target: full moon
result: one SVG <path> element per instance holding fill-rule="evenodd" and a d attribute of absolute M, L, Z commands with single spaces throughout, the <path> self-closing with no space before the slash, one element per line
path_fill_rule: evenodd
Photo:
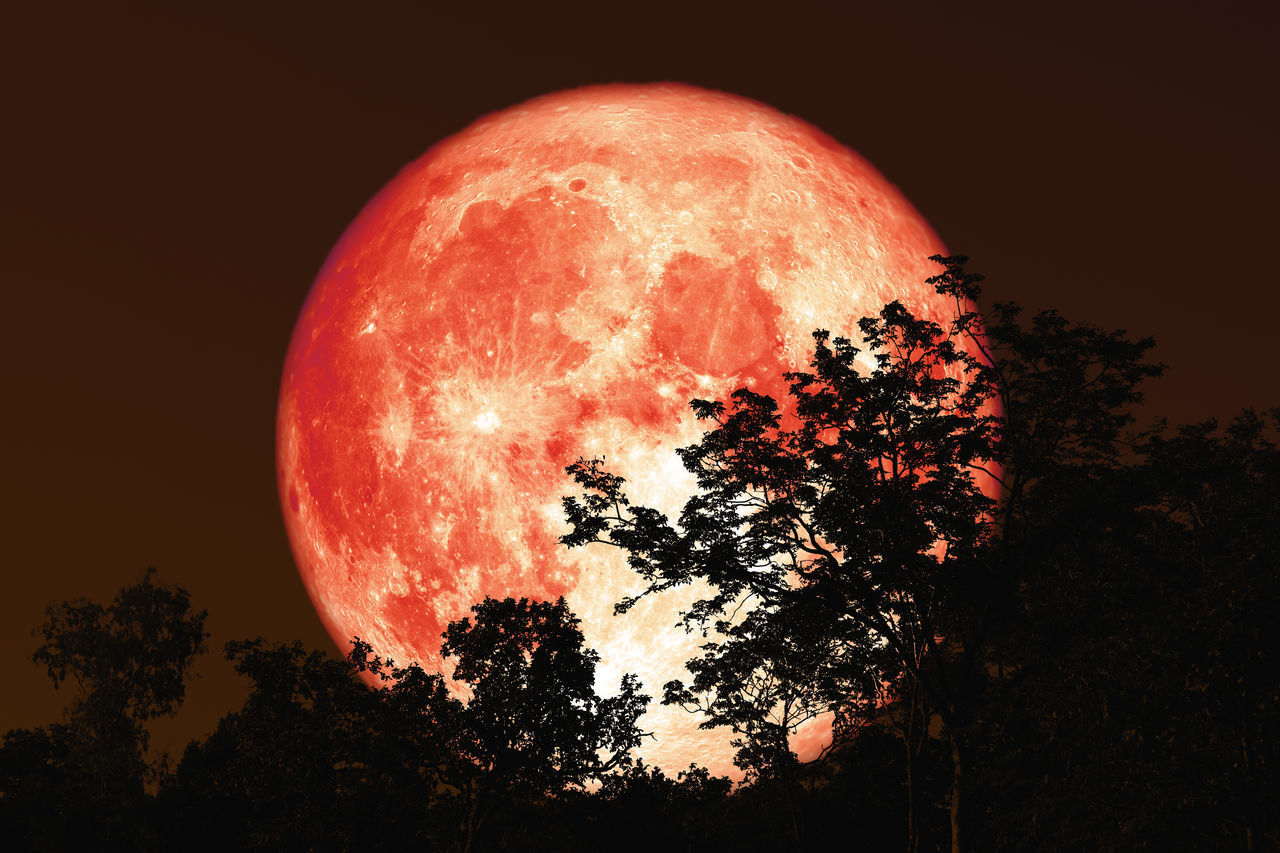
<path fill-rule="evenodd" d="M 639 725 L 651 733 L 637 754 L 673 774 L 694 762 L 737 779 L 728 729 L 699 730 L 700 717 L 659 703 L 664 682 L 681 677 L 703 639 L 676 626 L 679 613 L 700 595 L 693 587 L 649 597 L 624 616 L 613 615 L 614 602 L 643 588 L 620 552 L 603 545 L 567 550 L 556 541 L 567 530 L 560 499 L 576 490 L 563 469 L 579 457 L 605 457 L 608 469 L 625 477 L 632 500 L 677 515 L 695 485 L 674 452 L 703 434 L 687 404 L 693 398 L 722 399 L 740 386 L 786 398 L 785 371 L 807 368 L 815 328 L 855 337 L 857 320 L 897 298 L 918 315 L 946 324 L 953 308 L 924 282 L 940 269 L 926 259 L 944 246 L 903 196 L 863 158 L 805 122 L 744 98 L 682 84 L 598 86 L 551 94 L 483 118 L 405 167 L 356 217 L 321 268 L 292 334 L 277 411 L 278 480 L 289 539 L 302 577 L 327 630 L 342 649 L 356 634 L 398 661 L 451 672 L 439 653 L 442 630 L 486 596 L 565 597 L 600 659 L 597 690 L 612 696 L 623 673 L 636 672 L 653 700 Z M 795 734 L 793 747 L 802 759 L 814 758 L 830 737 L 830 719 L 816 718 Z"/>

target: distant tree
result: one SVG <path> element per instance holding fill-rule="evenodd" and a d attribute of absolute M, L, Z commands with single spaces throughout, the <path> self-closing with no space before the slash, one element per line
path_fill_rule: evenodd
<path fill-rule="evenodd" d="M 528 813 L 539 801 L 603 776 L 620 765 L 642 736 L 635 724 L 646 703 L 634 676 L 624 676 L 618 696 L 602 699 L 594 692 L 596 653 L 586 647 L 577 621 L 564 603 L 487 599 L 472 608 L 474 616 L 449 624 L 441 651 L 455 663 L 454 677 L 464 687 L 465 701 L 454 696 L 445 678 L 414 663 L 404 666 L 378 655 L 368 642 L 356 637 L 345 663 L 293 645 L 270 644 L 260 640 L 227 644 L 227 656 L 252 684 L 244 707 L 227 715 L 208 739 L 187 748 L 165 801 L 177 816 L 174 830 L 192 832 L 205 849 L 303 850 L 336 849 L 376 850 L 519 847 L 507 834 L 528 832 L 506 816 Z M 380 689 L 370 690 L 356 674 L 373 675 Z"/>
<path fill-rule="evenodd" d="M 1017 619 L 1010 620 L 994 656 L 1005 670 L 981 721 L 988 845 L 1005 849 L 1178 850 L 1225 849 L 1253 850 L 1280 847 L 1280 831 L 1264 799 L 1278 784 L 1274 731 L 1280 723 L 1274 672 L 1279 662 L 1268 632 L 1280 617 L 1280 460 L 1276 417 L 1246 413 L 1221 431 L 1212 423 L 1149 431 L 1141 441 L 1128 441 L 1123 458 L 1086 476 L 1060 479 L 1054 496 L 1029 504 L 1038 547 L 1024 555 Z"/>
<path fill-rule="evenodd" d="M 0 748 L 0 832 L 18 849 L 40 851 L 71 849 L 101 837 L 107 849 L 123 849 L 138 835 L 134 830 L 138 802 L 142 797 L 141 785 L 128 778 L 121 779 L 122 789 L 129 794 L 123 810 L 116 804 L 100 805 L 101 797 L 96 786 L 72 753 L 73 740 L 65 724 L 56 724 L 34 729 L 13 729 L 6 733 Z M 111 811 L 124 811 L 124 819 L 111 817 Z"/>
<path fill-rule="evenodd" d="M 693 765 L 672 777 L 638 760 L 609 774 L 592 797 L 596 808 L 590 812 L 596 819 L 597 827 L 586 849 L 636 851 L 668 850 L 677 851 L 706 851 L 744 849 L 740 839 L 734 839 L 726 826 L 732 783 L 727 777 L 714 777 L 704 768 Z"/>
<path fill-rule="evenodd" d="M 1230 841 L 1241 851 L 1280 847 L 1280 819 L 1270 800 L 1280 786 L 1280 684 L 1273 674 L 1280 669 L 1280 649 L 1272 631 L 1280 619 L 1280 410 L 1246 411 L 1221 428 L 1213 421 L 1181 428 L 1144 446 L 1144 473 L 1150 477 L 1158 498 L 1148 506 L 1158 523 L 1150 539 L 1168 570 L 1168 586 L 1175 590 L 1165 629 L 1152 638 L 1152 655 L 1161 657 L 1160 670 L 1170 686 L 1170 725 L 1153 738 L 1156 755 L 1180 755 L 1182 767 L 1165 764 L 1162 775 L 1183 781 L 1174 822 L 1183 838 L 1190 838 L 1194 829 L 1216 824 L 1222 833 L 1217 837 L 1204 836 L 1206 846 Z"/>
<path fill-rule="evenodd" d="M 174 713 L 180 705 L 195 657 L 205 650 L 208 635 L 203 629 L 207 611 L 193 612 L 186 589 L 155 584 L 156 569 L 147 569 L 139 582 L 121 590 L 108 608 L 88 601 L 71 601 L 49 606 L 40 632 L 44 640 L 32 657 L 46 668 L 56 688 L 70 681 L 78 689 L 67 710 L 68 720 L 106 762 L 123 762 L 103 771 L 103 781 L 119 777 L 119 769 L 143 759 L 148 739 L 147 722 Z"/>
<path fill-rule="evenodd" d="M 379 707 L 377 696 L 358 680 L 347 663 L 294 644 L 269 643 L 260 639 L 226 643 L 226 657 L 250 682 L 249 694 L 242 708 L 227 714 L 208 738 L 187 747 L 170 787 L 161 796 L 174 815 L 172 842 L 187 849 L 246 850 L 401 849 L 405 841 L 420 840 L 433 786 L 417 776 L 417 756 L 405 743 L 392 737 L 394 729 Z M 394 838 L 367 829 L 368 815 L 376 813 L 396 829 Z M 400 810 L 417 800 L 408 816 Z"/>
<path fill-rule="evenodd" d="M 155 583 L 155 569 L 147 569 L 139 581 L 122 589 L 109 606 L 77 599 L 49 605 L 34 660 L 45 666 L 56 688 L 69 683 L 77 689 L 60 723 L 30 731 L 9 731 L 0 752 L 0 810 L 11 833 L 25 849 L 59 849 L 84 842 L 99 849 L 144 847 L 151 843 L 145 829 L 149 787 L 158 781 L 159 770 L 148 763 L 149 722 L 175 712 L 182 701 L 194 658 L 206 648 L 205 611 L 193 611 L 187 590 Z"/>

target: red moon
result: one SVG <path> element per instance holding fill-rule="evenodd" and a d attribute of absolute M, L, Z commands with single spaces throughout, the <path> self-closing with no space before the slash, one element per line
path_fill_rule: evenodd
<path fill-rule="evenodd" d="M 913 206 L 864 159 L 807 123 L 746 99 L 681 84 L 599 86 L 552 94 L 483 118 L 405 167 L 362 211 L 327 258 L 306 301 L 288 351 L 278 409 L 278 479 L 289 539 L 308 592 L 339 648 L 357 634 L 385 655 L 439 669 L 441 632 L 486 596 L 565 597 L 601 658 L 598 690 L 612 696 L 623 672 L 637 672 L 653 701 L 640 726 L 656 734 L 637 751 L 647 762 L 675 772 L 695 762 L 736 778 L 728 729 L 698 730 L 699 717 L 659 703 L 664 682 L 681 677 L 701 638 L 676 628 L 677 613 L 698 595 L 692 588 L 649 598 L 625 616 L 613 616 L 613 603 L 641 586 L 618 552 L 604 546 L 567 550 L 556 542 L 566 527 L 559 498 L 575 491 L 563 468 L 581 456 L 606 458 L 609 469 L 627 478 L 632 499 L 677 515 L 694 484 L 673 451 L 701 435 L 687 404 L 694 397 L 718 399 L 743 386 L 784 398 L 783 372 L 807 367 L 815 327 L 853 337 L 857 319 L 898 298 L 917 314 L 945 324 L 953 308 L 923 281 L 939 269 L 926 258 L 944 247 Z M 816 719 L 792 741 L 802 760 L 814 757 L 830 736 L 829 720 Z"/>

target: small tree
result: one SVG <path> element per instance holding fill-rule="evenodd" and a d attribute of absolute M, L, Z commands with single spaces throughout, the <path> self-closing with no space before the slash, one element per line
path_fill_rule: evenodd
<path fill-rule="evenodd" d="M 150 721 L 175 713 L 182 700 L 195 657 L 206 648 L 205 611 L 193 611 L 187 590 L 155 583 L 155 569 L 147 569 L 139 581 L 120 590 L 109 606 L 77 599 L 49 605 L 45 622 L 38 632 L 44 639 L 32 657 L 45 666 L 56 688 L 69 683 L 76 688 L 62 722 L 31 731 L 9 731 L 0 752 L 0 807 L 19 845 L 32 849 L 56 849 L 90 843 L 100 846 L 136 847 L 143 844 L 147 788 L 159 775 L 147 760 Z M 71 811 L 77 814 L 75 822 L 64 819 Z"/>
<path fill-rule="evenodd" d="M 56 688 L 70 681 L 78 689 L 68 709 L 68 719 L 87 736 L 102 739 L 102 747 L 116 746 L 140 759 L 147 745 L 146 722 L 174 713 L 181 703 L 194 658 L 205 650 L 208 634 L 203 630 L 207 611 L 192 611 L 189 594 L 184 588 L 160 586 L 153 582 L 157 570 L 149 567 L 137 583 L 122 589 L 109 607 L 86 601 L 69 601 L 49 606 L 40 632 L 45 640 L 32 656 L 36 662 L 45 665 Z"/>
<path fill-rule="evenodd" d="M 450 623 L 443 636 L 442 655 L 455 661 L 454 678 L 469 689 L 465 704 L 449 695 L 440 676 L 426 674 L 416 665 L 403 669 L 380 659 L 358 638 L 351 657 L 359 669 L 382 673 L 390 683 L 383 700 L 400 709 L 400 716 L 428 737 L 439 739 L 455 761 L 449 784 L 462 797 L 460 850 L 471 851 L 480 833 L 499 806 L 523 797 L 552 795 L 599 778 L 621 764 L 643 736 L 635 724 L 648 702 L 635 675 L 623 675 L 617 696 L 601 699 L 594 690 L 598 653 L 586 647 L 578 621 L 561 598 L 554 602 L 488 598 L 472 607 L 472 616 Z"/>

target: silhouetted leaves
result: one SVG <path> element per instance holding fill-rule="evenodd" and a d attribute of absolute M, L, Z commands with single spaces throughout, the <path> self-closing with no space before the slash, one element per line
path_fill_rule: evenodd
<path fill-rule="evenodd" d="M 357 637 L 346 661 L 264 639 L 227 643 L 226 655 L 249 683 L 249 698 L 171 767 L 147 752 L 148 723 L 177 709 L 206 634 L 185 590 L 157 585 L 151 570 L 107 606 L 77 600 L 50 606 L 34 659 L 73 693 L 63 721 L 6 734 L 0 748 L 0 836 L 14 849 L 595 851 L 841 849 L 1126 850 L 1277 849 L 1277 663 L 1270 627 L 1280 622 L 1280 412 L 1244 413 L 1228 424 L 1136 427 L 1142 385 L 1161 371 L 1147 360 L 1152 342 L 997 303 L 982 318 L 971 310 L 980 282 L 959 257 L 935 258 L 944 270 L 930 281 L 957 309 L 946 329 L 917 319 L 896 302 L 860 324 L 857 342 L 817 332 L 810 371 L 792 374 L 785 404 L 747 390 L 691 405 L 707 432 L 679 455 L 699 486 L 676 519 L 628 501 L 625 483 L 595 459 L 568 468 L 582 493 L 564 500 L 570 547 L 601 541 L 623 549 L 648 594 L 702 580 L 710 591 L 683 615 L 689 629 L 707 632 L 687 679 L 663 685 L 663 698 L 732 731 L 746 779 L 737 788 L 695 766 L 673 776 L 630 759 L 646 698 L 632 675 L 610 697 L 595 694 L 597 659 L 564 601 L 484 600 L 442 636 L 456 680 L 386 659 Z M 820 761 L 801 763 L 787 745 L 797 725 L 833 713 L 837 741 Z M 998 503 L 978 486 L 999 482 Z"/>
<path fill-rule="evenodd" d="M 700 580 L 713 591 L 684 614 L 688 624 L 720 633 L 690 665 L 693 685 L 668 684 L 664 700 L 706 711 L 706 725 L 727 725 L 740 734 L 737 761 L 753 774 L 774 774 L 794 761 L 786 742 L 798 725 L 822 712 L 836 716 L 838 734 L 854 731 L 875 712 L 878 685 L 907 680 L 923 689 L 955 738 L 968 721 L 973 662 L 951 663 L 959 655 L 979 656 L 982 645 L 965 642 L 981 620 L 972 617 L 972 585 L 986 586 L 985 543 L 996 502 L 984 495 L 975 478 L 1000 457 L 989 365 L 963 345 L 976 332 L 960 321 L 950 330 L 916 318 L 897 301 L 859 324 L 863 346 L 817 331 L 811 372 L 789 374 L 793 426 L 773 399 L 742 388 L 726 402 L 693 401 L 696 416 L 713 424 L 697 444 L 677 451 L 699 486 L 674 524 L 657 511 L 629 503 L 622 480 L 584 459 L 567 469 L 586 494 L 564 500 L 572 531 L 561 540 L 570 547 L 598 541 L 625 549 L 631 567 L 649 584 L 644 595 Z"/>
<path fill-rule="evenodd" d="M 227 655 L 253 684 L 244 708 L 226 716 L 210 739 L 189 748 L 177 772 L 174 801 L 190 811 L 180 823 L 200 827 L 210 847 L 225 849 L 405 849 L 418 845 L 469 850 L 488 837 L 486 849 L 511 847 L 522 833 L 510 816 L 600 777 L 622 762 L 641 737 L 634 724 L 646 705 L 633 675 L 624 677 L 617 696 L 602 698 L 594 692 L 596 653 L 586 647 L 577 621 L 564 603 L 488 599 L 474 606 L 472 616 L 449 624 L 442 652 L 456 662 L 454 676 L 466 689 L 466 700 L 455 697 L 442 675 L 381 658 L 369 644 L 357 638 L 346 663 L 291 645 L 270 645 L 261 640 L 227 644 Z M 369 815 L 396 828 L 394 833 L 368 833 Z M 375 678 L 380 689 L 369 690 L 355 676 L 359 672 Z"/>
<path fill-rule="evenodd" d="M 641 734 L 635 725 L 647 702 L 634 675 L 623 676 L 617 696 L 603 699 L 595 694 L 596 651 L 586 648 L 579 625 L 562 598 L 554 602 L 490 598 L 473 607 L 473 616 L 449 624 L 441 654 L 457 660 L 454 677 L 469 686 L 471 694 L 466 703 L 461 753 L 489 773 L 507 783 L 546 793 L 582 785 L 615 767 L 640 742 Z"/>
<path fill-rule="evenodd" d="M 1076 479 L 1074 499 L 1058 499 L 1035 515 L 1040 530 L 1034 552 L 1026 553 L 1019 610 L 997 652 L 1006 674 L 993 688 L 995 698 L 983 722 L 989 837 L 997 847 L 1057 849 L 1259 849 L 1277 843 L 1264 792 L 1277 790 L 1274 732 L 1277 724 L 1276 654 L 1265 633 L 1280 615 L 1276 524 L 1280 478 L 1275 418 L 1246 413 L 1224 431 L 1209 423 L 1156 432 L 1135 443 L 1105 476 Z"/>
<path fill-rule="evenodd" d="M 7 837 L 26 849 L 140 849 L 156 841 L 145 829 L 149 801 L 145 790 L 158 779 L 158 769 L 147 763 L 148 721 L 174 713 L 182 700 L 193 659 L 205 648 L 204 612 L 192 611 L 187 590 L 155 584 L 155 569 L 148 569 L 138 582 L 122 589 L 109 606 L 81 600 L 50 605 L 39 633 L 43 640 L 33 659 L 46 667 L 55 685 L 75 687 L 63 722 L 32 731 L 13 731 L 6 735 L 0 757 L 4 787 L 0 791 L 0 808 Z"/>
<path fill-rule="evenodd" d="M 381 848 L 362 827 L 365 813 L 378 807 L 392 779 L 401 796 L 424 795 L 431 788 L 404 784 L 415 776 L 413 754 L 382 753 L 384 734 L 374 694 L 358 681 L 345 663 L 302 648 L 299 644 L 271 644 L 260 640 L 227 643 L 226 656 L 252 684 L 243 708 L 227 715 L 208 739 L 188 747 L 172 785 L 174 807 L 185 811 L 178 823 L 183 833 L 193 831 L 207 849 L 290 850 Z"/>

